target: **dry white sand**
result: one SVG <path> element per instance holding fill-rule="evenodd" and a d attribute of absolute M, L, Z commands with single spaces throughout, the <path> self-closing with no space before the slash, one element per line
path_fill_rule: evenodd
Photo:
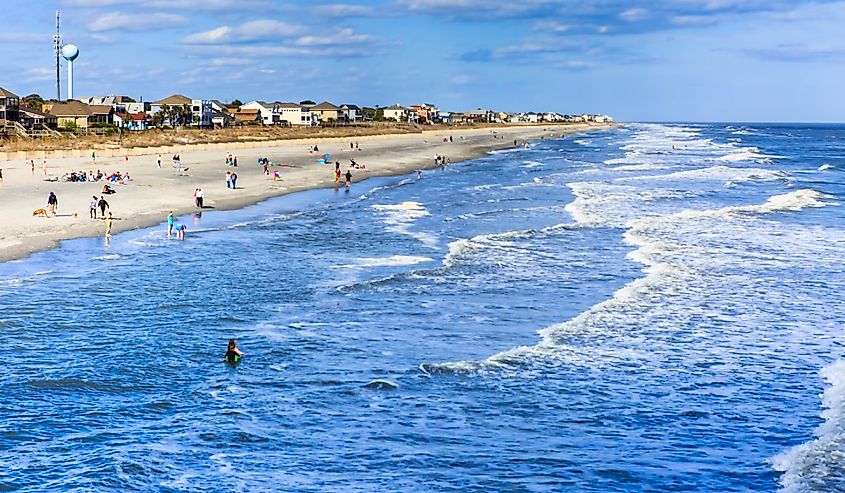
<path fill-rule="evenodd" d="M 34 252 L 54 247 L 60 240 L 88 236 L 96 236 L 105 234 L 105 221 L 89 219 L 88 205 L 93 195 L 100 196 L 103 182 L 70 183 L 49 181 L 72 171 L 128 172 L 133 180 L 124 185 L 110 184 L 118 193 L 105 196 L 114 216 L 113 233 L 162 223 L 170 209 L 176 216 L 194 211 L 193 192 L 198 187 L 205 191 L 205 206 L 218 210 L 239 208 L 275 196 L 311 188 L 334 186 L 334 165 L 317 164 L 318 156 L 329 152 L 331 162 L 340 161 L 342 173 L 346 172 L 351 158 L 366 166 L 365 170 L 352 169 L 353 184 L 371 176 L 407 174 L 417 169 L 433 167 L 435 155 L 447 156 L 453 162 L 474 158 L 493 150 L 512 146 L 515 139 L 522 141 L 585 131 L 605 127 L 600 125 L 543 126 L 495 128 L 498 139 L 494 139 L 490 129 L 430 131 L 421 134 L 365 137 L 354 139 L 326 139 L 314 142 L 319 148 L 319 155 L 310 153 L 308 144 L 300 141 L 278 146 L 236 150 L 238 168 L 226 166 L 227 152 L 207 151 L 180 154 L 182 166 L 190 169 L 183 174 L 172 166 L 170 155 L 162 155 L 162 167 L 157 168 L 157 155 L 101 159 L 92 162 L 91 157 L 48 160 L 47 175 L 43 172 L 41 162 L 36 162 L 34 174 L 28 161 L 12 161 L 1 163 L 3 180 L 0 184 L 0 219 L 3 225 L 0 235 L 0 261 L 22 258 Z M 56 217 L 33 217 L 33 210 L 46 207 L 47 196 L 51 191 L 56 193 L 59 203 Z M 237 190 L 226 189 L 225 176 L 227 171 L 237 171 Z M 269 179 L 257 163 L 257 157 L 268 157 L 273 164 Z M 280 169 L 281 181 L 271 180 L 273 169 Z M 359 143 L 360 151 L 350 150 L 350 141 Z M 453 142 L 442 142 L 451 134 Z"/>

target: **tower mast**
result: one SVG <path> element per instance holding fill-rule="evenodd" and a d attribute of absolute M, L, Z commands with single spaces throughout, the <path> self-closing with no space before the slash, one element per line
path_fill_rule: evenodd
<path fill-rule="evenodd" d="M 60 32 L 60 13 L 57 9 L 56 14 L 56 33 L 54 36 L 54 46 L 56 61 L 55 60 L 56 76 L 56 80 L 57 100 L 61 101 L 60 67 L 60 60 L 61 44 L 62 40 Z"/>

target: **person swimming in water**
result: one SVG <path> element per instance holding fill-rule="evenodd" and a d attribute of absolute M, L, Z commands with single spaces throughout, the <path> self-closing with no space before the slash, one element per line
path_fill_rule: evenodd
<path fill-rule="evenodd" d="M 237 364 L 243 356 L 243 352 L 238 349 L 236 344 L 237 344 L 235 339 L 229 339 L 227 351 L 224 357 L 224 362 L 231 364 Z"/>

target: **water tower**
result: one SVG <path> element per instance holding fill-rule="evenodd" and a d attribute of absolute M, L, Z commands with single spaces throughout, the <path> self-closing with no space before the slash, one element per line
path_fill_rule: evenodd
<path fill-rule="evenodd" d="M 79 49 L 74 44 L 67 44 L 62 47 L 61 51 L 62 55 L 68 62 L 68 90 L 67 99 L 69 100 L 73 99 L 73 63 L 79 54 Z"/>

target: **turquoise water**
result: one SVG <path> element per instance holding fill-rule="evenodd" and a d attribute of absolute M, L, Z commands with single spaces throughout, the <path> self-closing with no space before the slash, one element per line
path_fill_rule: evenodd
<path fill-rule="evenodd" d="M 530 149 L 504 151 L 415 177 L 380 178 L 354 184 L 351 190 L 317 190 L 275 199 L 243 210 L 183 217 L 189 228 L 187 241 L 166 240 L 162 227 L 119 234 L 106 246 L 101 238 L 66 241 L 59 249 L 0 265 L 0 355 L 7 365 L 0 377 L 0 491 L 819 491 L 845 491 L 843 304 L 845 127 L 629 124 L 620 129 L 535 142 Z M 228 338 L 237 338 L 246 358 L 234 370 L 221 362 Z"/>

